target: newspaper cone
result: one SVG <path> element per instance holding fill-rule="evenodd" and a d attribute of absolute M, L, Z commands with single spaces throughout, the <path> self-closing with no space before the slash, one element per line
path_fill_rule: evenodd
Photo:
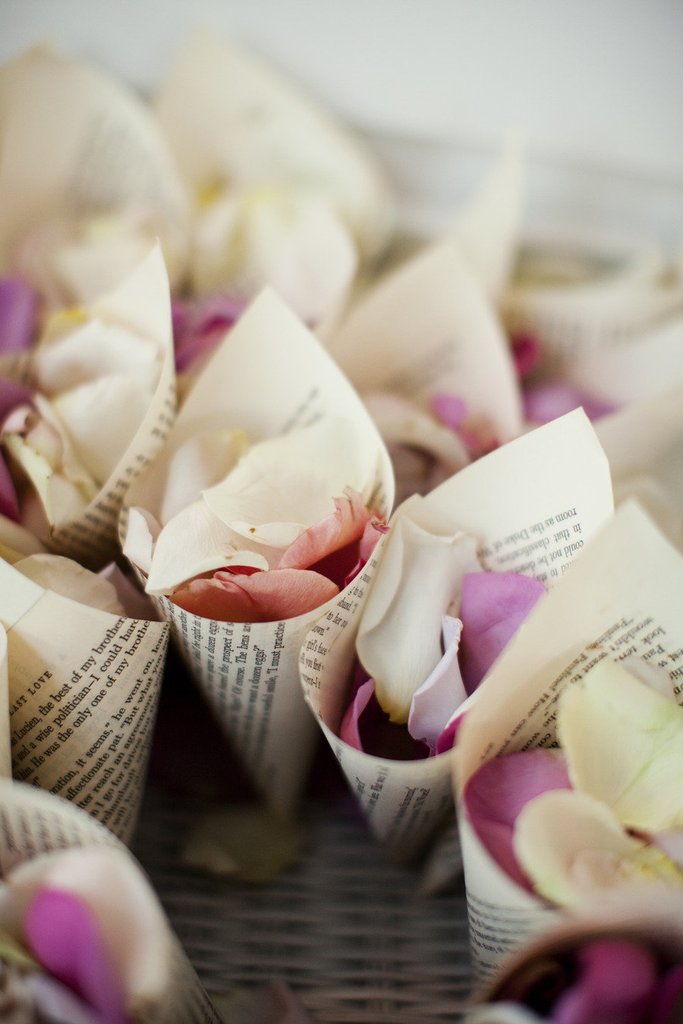
<path fill-rule="evenodd" d="M 481 845 L 462 806 L 462 792 L 468 780 L 481 765 L 504 753 L 556 745 L 557 702 L 562 692 L 602 659 L 636 657 L 668 671 L 677 701 L 683 704 L 683 630 L 678 610 L 683 582 L 683 556 L 672 547 L 636 503 L 626 503 L 591 542 L 558 585 L 534 609 L 520 632 L 501 656 L 472 698 L 460 730 L 454 757 L 455 781 L 469 911 L 472 956 L 479 976 L 487 976 L 516 945 L 547 923 L 548 916 L 560 913 L 511 882 Z"/>
<path fill-rule="evenodd" d="M 543 356 L 538 372 L 562 377 L 576 373 L 575 367 L 596 351 L 625 343 L 681 307 L 683 289 L 680 280 L 667 281 L 665 260 L 657 246 L 641 240 L 617 238 L 559 229 L 554 238 L 548 231 L 531 237 L 523 248 L 519 271 L 502 300 L 503 319 L 511 335 L 532 335 L 540 344 Z"/>
<path fill-rule="evenodd" d="M 98 328 L 127 332 L 133 341 L 138 338 L 156 351 L 155 385 L 150 385 L 151 398 L 134 433 L 131 429 L 129 409 L 116 409 L 116 418 L 96 424 L 99 434 L 107 433 L 107 446 L 115 445 L 117 434 L 122 434 L 121 454 L 91 500 L 82 499 L 82 510 L 71 514 L 61 509 L 58 490 L 47 491 L 42 499 L 48 524 L 46 535 L 40 538 L 51 551 L 69 556 L 90 568 L 99 569 L 119 553 L 117 527 L 124 494 L 133 479 L 159 450 L 175 415 L 175 378 L 168 280 L 160 247 L 156 245 L 129 277 L 112 293 L 97 300 L 88 311 L 87 319 Z M 29 553 L 20 527 L 0 516 L 0 540 L 11 547 Z M 36 487 L 41 483 L 40 470 L 36 470 Z M 83 411 L 92 418 L 91 407 Z M 107 379 L 107 371 L 103 370 L 103 380 Z M 45 488 L 52 486 L 49 477 Z"/>
<path fill-rule="evenodd" d="M 39 586 L 0 559 L 0 621 L 7 632 L 7 660 L 9 683 L 9 713 L 14 777 L 52 791 L 76 803 L 127 843 L 135 828 L 144 783 L 168 638 L 168 627 L 162 623 L 117 616 L 73 601 Z"/>
<path fill-rule="evenodd" d="M 472 1008 L 466 1018 L 467 1024 L 535 1024 L 539 1018 L 530 1010 L 527 1014 L 511 993 L 538 966 L 541 970 L 555 958 L 578 952 L 590 942 L 602 939 L 622 939 L 634 942 L 654 955 L 661 970 L 680 964 L 683 959 L 683 896 L 675 887 L 655 891 L 638 889 L 627 893 L 607 894 L 588 909 L 584 908 L 554 924 L 538 936 L 533 938 L 507 957 L 485 986 L 474 995 Z"/>
<path fill-rule="evenodd" d="M 0 630 L 0 709 L 7 709 L 0 712 L 0 777 L 11 777 L 11 744 L 10 737 L 9 704 L 8 657 L 7 635 L 3 626 Z"/>
<path fill-rule="evenodd" d="M 28 904 L 42 891 L 68 893 L 86 908 L 96 927 L 110 966 L 115 971 L 126 1020 L 134 1024 L 216 1024 L 220 1021 L 137 862 L 112 834 L 76 807 L 52 795 L 15 782 L 0 779 L 0 930 L 23 943 L 23 922 Z M 73 943 L 74 954 L 79 938 L 72 933 L 64 936 L 67 948 Z"/>
<path fill-rule="evenodd" d="M 327 339 L 327 348 L 361 393 L 387 392 L 412 402 L 419 409 L 431 412 L 431 398 L 437 394 L 450 394 L 464 401 L 473 433 L 482 430 L 497 443 L 504 443 L 521 434 L 522 424 L 520 393 L 506 337 L 484 292 L 466 263 L 457 239 L 446 239 L 428 247 L 381 280 L 353 307 L 339 330 Z"/>
<path fill-rule="evenodd" d="M 462 531 L 477 539 L 481 563 L 488 570 L 525 573 L 551 587 L 561 578 L 583 546 L 613 514 L 608 465 L 593 430 L 582 411 L 577 411 L 519 438 L 461 471 L 423 499 L 422 518 L 429 516 L 442 524 L 440 532 Z M 382 569 L 388 547 L 392 542 L 391 527 L 401 515 L 411 515 L 415 504 L 409 501 L 400 506 L 390 523 L 390 532 L 346 599 L 336 601 L 308 635 L 301 653 L 300 668 L 304 692 L 377 838 L 397 860 L 408 860 L 420 852 L 453 805 L 451 793 L 452 751 L 422 760 L 394 761 L 357 751 L 339 738 L 340 723 L 348 704 L 356 654 L 356 638 L 368 605 L 383 587 Z M 388 600 L 401 584 L 388 583 Z M 416 608 L 424 595 L 415 593 Z"/>
<path fill-rule="evenodd" d="M 133 269 L 159 237 L 173 278 L 183 267 L 187 242 L 187 196 L 155 118 L 135 93 L 82 62 L 68 58 L 44 44 L 27 51 L 0 69 L 0 147 L 3 153 L 0 193 L 13 198 L 0 210 L 0 269 L 19 269 L 31 277 L 51 308 L 88 302 L 110 290 Z"/>
<path fill-rule="evenodd" d="M 130 505 L 140 507 L 159 519 L 170 479 L 167 471 L 175 454 L 185 442 L 210 430 L 238 428 L 252 441 L 284 435 L 296 427 L 341 415 L 350 420 L 362 439 L 362 449 L 375 467 L 366 505 L 387 515 L 393 499 L 393 479 L 388 454 L 357 394 L 313 336 L 271 290 L 266 290 L 251 306 L 217 350 L 196 381 L 159 458 L 139 477 L 126 498 Z M 270 805 L 284 813 L 290 811 L 300 792 L 318 734 L 302 695 L 298 677 L 298 657 L 302 643 L 312 624 L 330 605 L 290 619 L 265 623 L 234 623 L 207 619 L 183 610 L 166 597 L 155 598 L 192 673 L 256 787 Z"/>

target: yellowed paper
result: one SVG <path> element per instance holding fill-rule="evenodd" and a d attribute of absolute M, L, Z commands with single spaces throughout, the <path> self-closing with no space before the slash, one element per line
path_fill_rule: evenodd
<path fill-rule="evenodd" d="M 411 400 L 419 408 L 430 410 L 430 398 L 437 393 L 449 393 L 463 400 L 471 420 L 501 444 L 520 434 L 522 427 L 521 405 L 517 380 L 506 339 L 493 310 L 461 252 L 458 242 L 452 239 L 435 243 L 388 275 L 356 303 L 339 329 L 326 342 L 330 352 L 361 393 L 383 391 Z"/>
<path fill-rule="evenodd" d="M 541 579 L 549 588 L 559 581 L 585 543 L 599 531 L 613 514 L 608 464 L 584 412 L 577 411 L 526 435 L 464 469 L 423 499 L 426 508 L 451 530 L 460 529 L 478 540 L 482 563 L 488 570 L 519 572 Z M 452 805 L 450 794 L 453 751 L 418 761 L 392 761 L 357 751 L 339 738 L 339 729 L 351 689 L 358 631 L 362 625 L 371 582 L 382 573 L 382 552 L 391 539 L 384 539 L 347 597 L 336 602 L 309 633 L 301 653 L 300 667 L 304 692 L 377 838 L 397 859 L 409 859 L 421 850 Z"/>
<path fill-rule="evenodd" d="M 366 495 L 367 506 L 388 512 L 393 500 L 393 479 L 388 454 L 359 397 L 317 341 L 272 291 L 267 290 L 254 302 L 216 352 L 195 383 L 160 456 L 136 482 L 126 500 L 161 518 L 171 461 L 182 444 L 206 431 L 233 428 L 243 430 L 251 442 L 287 434 L 297 427 L 341 415 L 358 431 L 362 447 L 374 464 L 374 493 Z M 300 791 L 317 736 L 316 725 L 304 703 L 298 678 L 298 656 L 304 636 L 327 606 L 282 622 L 238 624 L 213 620 L 187 613 L 164 597 L 158 603 L 192 672 L 254 782 L 270 804 L 283 812 L 290 810 Z"/>
<path fill-rule="evenodd" d="M 168 627 L 161 623 L 113 615 L 72 601 L 38 586 L 5 562 L 0 560 L 0 621 L 7 632 L 10 726 L 14 777 L 49 790 L 79 805 L 127 843 L 133 836 L 142 794 L 168 638 Z"/>
<path fill-rule="evenodd" d="M 12 914 L 23 911 L 37 889 L 43 886 L 69 892 L 81 900 L 98 923 L 103 940 L 118 973 L 129 1019 L 149 1021 L 149 1024 L 219 1024 L 219 1018 L 172 930 L 138 863 L 110 831 L 74 805 L 48 793 L 21 783 L 0 779 L 0 873 L 3 898 L 0 913 L 7 912 L 9 920 L 0 920 L 0 926 L 6 931 L 16 927 Z"/>
<path fill-rule="evenodd" d="M 3 157 L 0 173 L 0 194 L 12 200 L 3 204 L 0 213 L 0 266 L 6 269 L 20 266 L 38 276 L 37 284 L 55 306 L 87 301 L 117 285 L 133 268 L 158 236 L 174 276 L 184 264 L 187 226 L 187 196 L 158 125 L 142 101 L 121 84 L 81 62 L 66 57 L 45 44 L 27 51 L 0 69 L 0 135 Z"/>
<path fill-rule="evenodd" d="M 459 731 L 455 757 L 456 792 L 459 798 L 468 779 L 483 763 L 509 752 L 556 745 L 557 701 L 565 688 L 584 676 L 590 668 L 607 656 L 617 661 L 634 656 L 668 672 L 677 701 L 683 704 L 683 627 L 679 609 L 683 589 L 683 559 L 635 503 L 623 505 L 570 568 L 557 587 L 541 599 L 514 640 L 509 645 L 470 700 L 468 712 Z M 539 903 L 507 881 L 466 825 L 463 855 L 468 896 L 475 905 L 484 899 L 496 904 L 493 918 L 502 922 L 490 943 L 480 943 L 475 932 L 472 941 L 473 956 L 483 971 L 491 970 L 515 943 L 513 936 L 537 929 Z M 527 905 L 526 925 L 520 918 L 520 907 Z M 514 929 L 508 928 L 508 906 Z M 459 810 L 459 822 L 465 822 L 464 811 Z M 493 885 L 492 876 L 501 876 Z"/>

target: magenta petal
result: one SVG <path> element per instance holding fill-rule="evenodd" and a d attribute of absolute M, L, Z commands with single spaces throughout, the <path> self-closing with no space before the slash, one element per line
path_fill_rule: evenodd
<path fill-rule="evenodd" d="M 0 354 L 10 354 L 28 350 L 32 344 L 37 328 L 38 306 L 36 293 L 27 281 L 17 275 L 0 279 Z"/>
<path fill-rule="evenodd" d="M 109 959 L 97 924 L 86 905 L 72 893 L 46 888 L 38 891 L 28 909 L 24 923 L 26 939 L 33 954 L 52 975 L 80 996 L 101 1015 L 103 1024 L 127 1024 L 122 988 Z"/>
<path fill-rule="evenodd" d="M 343 718 L 340 728 L 340 739 L 359 751 L 363 749 L 359 729 L 359 722 L 363 714 L 374 694 L 374 680 L 368 679 L 358 686 Z"/>
<path fill-rule="evenodd" d="M 0 453 L 0 514 L 1 514 L 15 521 L 19 521 L 19 509 L 17 496 L 13 481 L 1 452 Z"/>
<path fill-rule="evenodd" d="M 356 668 L 356 682 L 350 702 L 340 727 L 340 737 L 351 746 L 374 756 L 396 760 L 417 760 L 429 756 L 429 747 L 413 739 L 405 725 L 391 722 L 376 698 L 374 680 L 368 678 L 359 662 Z"/>
<path fill-rule="evenodd" d="M 549 790 L 571 788 L 564 760 L 548 750 L 538 748 L 530 751 L 513 753 L 493 759 L 481 767 L 469 780 L 464 789 L 463 802 L 474 831 L 490 855 L 515 882 L 527 890 L 530 886 L 514 855 L 513 840 L 514 826 L 518 815 L 529 800 Z"/>
<path fill-rule="evenodd" d="M 434 751 L 437 755 L 451 750 L 455 744 L 459 729 L 466 715 L 465 710 L 460 714 L 454 716 L 437 738 Z"/>
<path fill-rule="evenodd" d="M 408 720 L 408 730 L 414 738 L 425 743 L 434 751 L 437 741 L 454 713 L 467 696 L 463 684 L 457 659 L 458 648 L 462 626 L 460 621 L 450 616 L 444 616 L 442 626 L 442 638 L 444 654 L 425 682 L 415 691 L 411 703 Z"/>
<path fill-rule="evenodd" d="M 444 425 L 456 433 L 462 427 L 468 415 L 467 405 L 459 396 L 448 393 L 436 393 L 431 398 L 430 403 L 433 415 Z"/>
<path fill-rule="evenodd" d="M 8 414 L 15 408 L 21 405 L 29 404 L 32 400 L 33 392 L 28 388 L 23 385 L 4 377 L 0 377 L 0 422 L 4 421 Z"/>
<path fill-rule="evenodd" d="M 523 398 L 524 414 L 526 419 L 534 423 L 545 424 L 579 407 L 583 408 L 590 420 L 595 420 L 607 414 L 615 411 L 618 407 L 614 404 L 582 392 L 567 383 L 558 382 L 538 385 L 525 391 Z"/>
<path fill-rule="evenodd" d="M 576 984 L 562 995 L 554 1007 L 551 1019 L 554 1024 L 640 1024 L 650 1019 L 649 1012 L 657 983 L 657 967 L 654 957 L 644 946 L 624 940 L 607 940 L 590 941 L 578 954 L 579 972 Z"/>
<path fill-rule="evenodd" d="M 194 362 L 207 355 L 221 342 L 227 332 L 242 314 L 246 306 L 245 301 L 234 296 L 218 294 L 207 297 L 197 303 L 191 312 L 179 305 L 174 317 L 174 328 L 176 369 L 180 372 L 187 370 Z"/>
<path fill-rule="evenodd" d="M 463 630 L 460 648 L 460 663 L 464 682 L 468 693 L 473 692 L 488 670 L 524 621 L 535 604 L 545 591 L 543 584 L 533 578 L 513 573 L 482 572 L 465 574 L 463 578 L 459 614 L 463 624 Z"/>
<path fill-rule="evenodd" d="M 524 378 L 536 368 L 540 360 L 541 354 L 541 347 L 540 343 L 536 337 L 530 334 L 519 334 L 512 338 L 512 352 L 513 360 L 517 374 L 520 378 Z"/>
<path fill-rule="evenodd" d="M 678 964 L 668 970 L 660 980 L 656 999 L 651 1019 L 651 1024 L 675 1024 L 683 1019 L 683 964 Z"/>

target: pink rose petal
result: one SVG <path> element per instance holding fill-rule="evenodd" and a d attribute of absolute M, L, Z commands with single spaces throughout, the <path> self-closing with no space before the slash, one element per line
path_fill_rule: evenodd
<path fill-rule="evenodd" d="M 437 738 L 434 753 L 438 754 L 446 752 L 452 749 L 456 742 L 458 731 L 465 717 L 466 713 L 464 710 L 461 714 L 457 714 L 453 718 L 446 726 L 442 732 Z"/>
<path fill-rule="evenodd" d="M 481 767 L 469 780 L 464 789 L 463 802 L 474 831 L 492 858 L 519 885 L 531 892 L 531 886 L 514 855 L 513 836 L 516 819 L 528 801 L 548 790 L 571 788 L 565 761 L 547 749 L 537 748 L 529 751 L 513 753 L 493 759 Z"/>
<path fill-rule="evenodd" d="M 430 400 L 430 405 L 433 413 L 440 422 L 456 433 L 462 428 L 468 415 L 467 406 L 463 399 L 456 395 L 448 393 L 435 393 Z"/>
<path fill-rule="evenodd" d="M 467 695 L 462 680 L 457 658 L 458 648 L 462 627 L 460 621 L 449 616 L 444 616 L 442 627 L 442 639 L 444 653 L 440 661 L 422 685 L 415 691 L 411 703 L 407 726 L 410 733 L 415 739 L 426 743 L 433 752 L 438 740 L 458 706 L 465 700 Z"/>
<path fill-rule="evenodd" d="M 537 338 L 530 334 L 519 334 L 512 338 L 511 344 L 513 360 L 518 377 L 523 378 L 532 372 L 537 366 L 540 360 L 541 354 L 541 345 Z"/>
<path fill-rule="evenodd" d="M 578 951 L 578 977 L 576 983 L 558 999 L 550 1019 L 555 1024 L 641 1024 L 650 1019 L 649 1012 L 657 985 L 657 966 L 654 958 L 644 946 L 628 941 L 607 939 L 590 942 Z"/>
<path fill-rule="evenodd" d="M 468 693 L 474 691 L 488 670 L 524 621 L 535 604 L 545 591 L 542 583 L 530 577 L 513 573 L 480 572 L 467 574 L 463 577 L 459 615 L 463 623 L 463 630 L 460 648 L 460 663 L 464 682 Z"/>
<path fill-rule="evenodd" d="M 211 579 L 202 578 L 193 580 L 174 591 L 171 600 L 177 605 L 194 614 L 213 619 L 232 622 L 270 622 L 291 618 L 316 609 L 338 594 L 340 588 L 317 572 L 293 569 L 276 569 L 268 571 L 248 571 L 242 567 L 242 571 L 218 570 Z"/>
<path fill-rule="evenodd" d="M 583 407 L 590 420 L 595 420 L 618 409 L 615 404 L 584 393 L 569 384 L 558 382 L 537 385 L 526 390 L 523 396 L 524 415 L 526 419 L 534 423 L 545 424 L 579 407 Z"/>
<path fill-rule="evenodd" d="M 24 923 L 26 938 L 32 953 L 52 975 L 80 996 L 101 1015 L 102 1024 L 127 1024 L 122 987 L 110 962 L 97 925 L 86 905 L 71 893 L 46 888 L 38 891 L 28 909 Z"/>
<path fill-rule="evenodd" d="M 36 333 L 38 321 L 38 304 L 36 292 L 24 279 L 18 276 L 10 276 L 0 279 L 0 353 L 4 355 L 25 351 L 29 349 Z"/>

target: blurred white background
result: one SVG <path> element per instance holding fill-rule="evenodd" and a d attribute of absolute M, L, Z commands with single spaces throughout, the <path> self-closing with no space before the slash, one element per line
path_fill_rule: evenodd
<path fill-rule="evenodd" d="M 683 0 L 250 0 L 118 0 L 0 0 L 0 59 L 5 60 L 38 40 L 51 39 L 71 53 L 93 60 L 146 91 L 152 91 L 193 26 L 203 25 L 246 42 L 310 89 L 372 140 L 400 188 L 408 222 L 431 229 L 452 212 L 491 160 L 509 130 L 521 130 L 528 143 L 529 169 L 527 217 L 530 221 L 571 220 L 637 234 L 653 234 L 672 246 L 683 241 Z"/>

